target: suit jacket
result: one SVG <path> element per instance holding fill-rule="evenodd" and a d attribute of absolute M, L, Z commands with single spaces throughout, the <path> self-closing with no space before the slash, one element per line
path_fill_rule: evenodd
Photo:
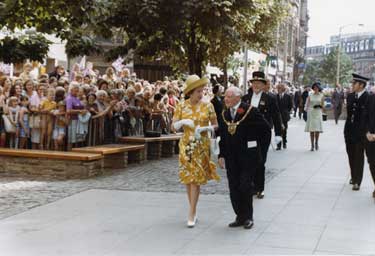
<path fill-rule="evenodd" d="M 366 116 L 367 120 L 367 131 L 373 134 L 375 134 L 375 94 L 370 94 L 368 97 L 368 104 Z"/>
<path fill-rule="evenodd" d="M 220 149 L 220 153 L 219 157 L 224 157 L 227 163 L 238 161 L 244 163 L 249 163 L 249 157 L 254 165 L 252 169 L 250 165 L 249 169 L 255 170 L 255 164 L 257 164 L 261 157 L 260 152 L 261 138 L 266 135 L 268 129 L 270 129 L 269 125 L 257 108 L 251 108 L 251 109 L 247 117 L 237 126 L 236 133 L 233 135 L 229 134 L 227 125 L 221 117 L 219 120 L 219 130 L 221 138 L 219 143 Z M 234 122 L 241 120 L 250 106 L 242 101 L 238 109 L 244 109 L 242 114 L 237 113 L 235 117 Z M 224 109 L 223 112 L 224 118 L 229 122 L 233 121 L 232 120 L 229 109 Z"/>
<path fill-rule="evenodd" d="M 301 91 L 297 90 L 294 94 L 294 107 L 297 108 L 300 106 L 302 99 L 302 97 L 301 99 L 302 95 Z"/>
<path fill-rule="evenodd" d="M 345 99 L 344 93 L 343 91 L 337 92 L 335 89 L 332 95 L 332 101 L 333 109 L 341 111 L 342 110 L 342 106 L 344 102 L 344 97 Z"/>
<path fill-rule="evenodd" d="M 213 104 L 215 111 L 217 117 L 219 118 L 219 116 L 220 116 L 223 109 L 223 98 L 222 100 L 221 96 L 219 100 L 218 97 L 214 96 L 214 97 L 211 101 L 212 105 Z"/>
<path fill-rule="evenodd" d="M 365 91 L 359 99 L 355 99 L 355 93 L 350 93 L 347 98 L 347 118 L 345 124 L 344 131 L 344 135 L 346 143 L 358 143 L 365 140 L 368 127 L 368 110 L 367 110 L 369 102 L 368 103 L 369 96 L 368 92 Z"/>
<path fill-rule="evenodd" d="M 289 94 L 285 93 L 284 94 L 284 95 L 281 99 L 279 94 L 275 97 L 277 97 L 277 102 L 280 110 L 282 122 L 285 124 L 286 123 L 290 120 L 290 113 L 293 107 L 292 97 Z"/>
<path fill-rule="evenodd" d="M 269 93 L 265 93 L 263 92 L 261 96 L 261 97 L 258 108 L 259 112 L 263 115 L 265 119 L 268 123 L 271 128 L 274 127 L 275 129 L 275 135 L 277 136 L 281 136 L 282 130 L 281 120 L 280 117 L 280 112 L 279 108 L 277 104 L 276 98 L 273 94 Z M 253 97 L 253 92 L 249 90 L 249 93 L 244 96 L 242 100 L 245 104 L 251 105 L 252 95 Z"/>

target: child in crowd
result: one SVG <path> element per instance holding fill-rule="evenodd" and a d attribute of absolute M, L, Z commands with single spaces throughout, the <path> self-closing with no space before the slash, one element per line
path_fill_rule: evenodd
<path fill-rule="evenodd" d="M 29 98 L 26 96 L 22 96 L 20 97 L 21 105 L 19 118 L 20 130 L 20 149 L 27 149 L 27 143 L 28 139 L 30 136 L 29 117 L 29 112 L 30 114 L 29 107 Z"/>
<path fill-rule="evenodd" d="M 40 148 L 43 149 L 47 149 L 47 151 L 50 147 L 51 140 L 53 127 L 53 120 L 52 111 L 56 109 L 56 102 L 54 101 L 55 95 L 55 89 L 53 88 L 49 88 L 47 92 L 47 99 L 43 100 L 40 106 L 40 111 L 42 115 L 42 121 L 41 119 L 42 127 L 41 133 Z"/>
<path fill-rule="evenodd" d="M 57 150 L 63 150 L 64 145 L 65 133 L 66 128 L 68 124 L 68 119 L 66 111 L 66 105 L 65 101 L 60 101 L 57 106 L 58 108 L 52 112 L 55 117 L 55 126 L 53 131 L 54 149 Z"/>
<path fill-rule="evenodd" d="M 8 130 L 7 132 L 7 136 L 9 139 L 10 148 L 18 148 L 18 144 L 19 126 L 19 121 L 18 123 L 20 109 L 18 105 L 18 98 L 16 97 L 10 97 L 8 103 L 8 110 L 6 115 L 11 124 L 14 128 L 13 131 Z"/>

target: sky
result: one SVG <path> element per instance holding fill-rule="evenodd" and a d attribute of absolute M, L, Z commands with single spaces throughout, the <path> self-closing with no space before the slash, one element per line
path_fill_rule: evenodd
<path fill-rule="evenodd" d="M 308 46 L 314 46 L 329 43 L 330 35 L 338 35 L 340 27 L 349 24 L 365 24 L 362 28 L 357 25 L 350 26 L 343 29 L 343 34 L 357 32 L 362 32 L 375 31 L 375 0 L 308 0 L 308 6 L 310 19 L 309 22 L 309 31 Z"/>

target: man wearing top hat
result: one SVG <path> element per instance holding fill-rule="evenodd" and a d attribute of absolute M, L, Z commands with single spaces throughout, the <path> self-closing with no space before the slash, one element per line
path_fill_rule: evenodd
<path fill-rule="evenodd" d="M 267 81 L 263 72 L 258 71 L 253 73 L 253 77 L 250 81 L 252 86 L 248 93 L 244 96 L 242 100 L 246 103 L 258 109 L 268 123 L 270 128 L 264 132 L 265 136 L 261 138 L 261 158 L 257 166 L 256 171 L 254 183 L 255 187 L 255 191 L 258 198 L 261 199 L 264 197 L 265 175 L 265 166 L 267 159 L 267 155 L 269 147 L 271 142 L 272 134 L 271 130 L 272 126 L 275 128 L 275 145 L 282 141 L 281 136 L 282 132 L 279 108 L 276 101 L 276 97 L 273 97 L 270 93 L 266 93 L 265 89 Z"/>
<path fill-rule="evenodd" d="M 366 147 L 368 143 L 366 136 L 368 124 L 367 116 L 368 114 L 368 101 L 369 95 L 365 88 L 369 78 L 367 78 L 357 74 L 352 74 L 353 78 L 352 85 L 352 93 L 348 94 L 347 99 L 347 117 L 344 130 L 344 135 L 351 173 L 351 182 L 353 185 L 353 190 L 357 192 L 360 188 L 363 176 L 364 160 L 364 155 Z"/>
<path fill-rule="evenodd" d="M 253 225 L 253 201 L 250 195 L 257 164 L 260 158 L 261 150 L 261 146 L 260 142 L 262 137 L 266 136 L 267 131 L 270 130 L 269 124 L 265 120 L 262 114 L 259 113 L 258 109 L 251 106 L 241 101 L 242 91 L 237 87 L 229 87 L 225 93 L 225 107 L 219 119 L 219 131 L 221 138 L 219 144 L 220 148 L 219 161 L 220 168 L 226 168 L 230 193 L 230 197 L 233 209 L 236 215 L 236 220 L 228 225 L 232 228 L 242 226 L 246 229 L 250 229 Z"/>

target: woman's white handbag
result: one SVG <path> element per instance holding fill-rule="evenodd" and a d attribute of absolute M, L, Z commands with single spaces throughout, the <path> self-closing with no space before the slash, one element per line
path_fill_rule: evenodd
<path fill-rule="evenodd" d="M 212 136 L 213 136 L 210 140 L 210 147 L 211 155 L 219 155 L 220 151 L 219 143 L 220 141 L 220 137 L 216 137 L 214 133 Z"/>

